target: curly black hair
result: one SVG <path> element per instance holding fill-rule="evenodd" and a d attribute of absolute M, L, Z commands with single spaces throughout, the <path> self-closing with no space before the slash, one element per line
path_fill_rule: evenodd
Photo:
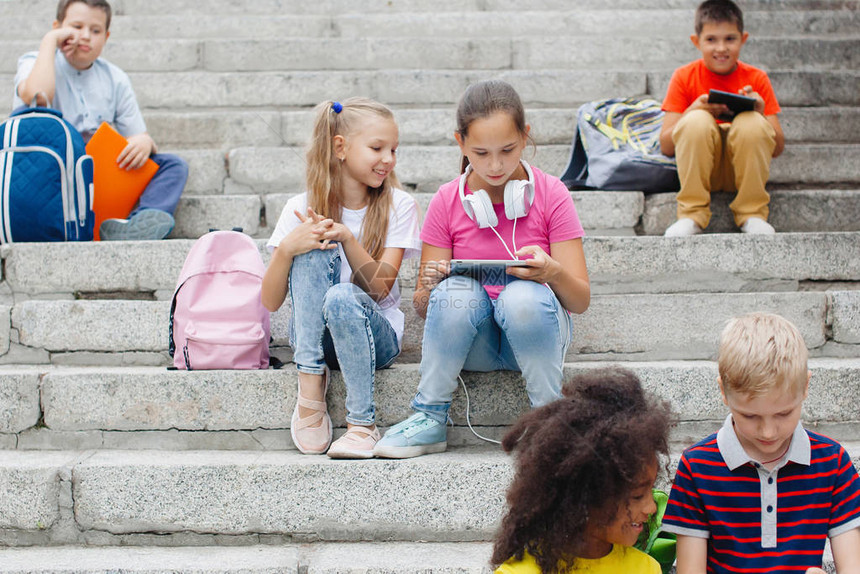
<path fill-rule="evenodd" d="M 496 535 L 491 563 L 496 566 L 513 557 L 520 561 L 526 551 L 533 556 L 544 574 L 558 574 L 560 561 L 572 568 L 583 547 L 587 523 L 609 524 L 641 479 L 642 470 L 655 461 L 658 453 L 668 455 L 668 433 L 673 417 L 669 404 L 644 391 L 638 377 L 630 371 L 622 368 L 610 368 L 592 371 L 575 377 L 563 386 L 563 398 L 524 414 L 506 435 L 502 444 L 506 452 L 517 451 L 515 477 L 507 493 L 508 510 Z"/>

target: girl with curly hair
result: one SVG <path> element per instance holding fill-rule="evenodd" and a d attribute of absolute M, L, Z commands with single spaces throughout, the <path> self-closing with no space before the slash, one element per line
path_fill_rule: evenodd
<path fill-rule="evenodd" d="M 652 495 L 652 488 L 658 472 L 658 454 L 668 455 L 667 435 L 672 418 L 669 404 L 644 391 L 638 378 L 630 371 L 614 368 L 599 370 L 575 377 L 563 387 L 562 398 L 525 414 L 517 422 L 503 440 L 505 452 L 516 451 L 516 474 L 507 494 L 509 508 L 497 534 L 491 561 L 498 574 L 646 573 L 660 574 L 661 568 L 653 558 L 633 547 L 656 507 Z"/>

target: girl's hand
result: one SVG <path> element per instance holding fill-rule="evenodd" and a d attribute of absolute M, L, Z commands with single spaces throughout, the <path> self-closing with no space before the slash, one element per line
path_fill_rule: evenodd
<path fill-rule="evenodd" d="M 430 291 L 450 274 L 450 260 L 441 260 L 439 261 L 427 261 L 422 264 L 422 268 L 419 274 L 419 288 Z"/>
<path fill-rule="evenodd" d="M 278 251 L 291 255 L 293 257 L 306 253 L 314 249 L 333 249 L 338 246 L 322 240 L 322 229 L 319 224 L 324 220 L 309 207 L 305 216 L 298 211 L 293 212 L 302 223 L 283 238 L 278 247 Z"/>
<path fill-rule="evenodd" d="M 754 98 L 756 100 L 754 110 L 760 114 L 764 114 L 765 103 L 761 95 L 754 91 L 751 85 L 746 85 L 743 89 L 739 90 L 739 94 L 745 96 Z"/>
<path fill-rule="evenodd" d="M 343 224 L 334 222 L 332 219 L 324 219 L 319 222 L 318 227 L 320 231 L 322 240 L 327 244 L 333 241 L 338 242 L 343 244 L 355 238 L 351 231 Z"/>
<path fill-rule="evenodd" d="M 507 273 L 521 279 L 530 280 L 540 283 L 550 283 L 561 271 L 561 265 L 544 251 L 540 246 L 526 246 L 518 250 L 515 254 L 519 257 L 531 255 L 532 259 L 526 259 L 527 267 L 508 267 Z"/>

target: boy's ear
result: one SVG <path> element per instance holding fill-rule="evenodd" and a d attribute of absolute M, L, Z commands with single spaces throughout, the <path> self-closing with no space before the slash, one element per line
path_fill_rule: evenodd
<path fill-rule="evenodd" d="M 722 400 L 725 405 L 728 406 L 728 404 L 724 387 L 720 376 L 718 374 L 717 380 Z"/>
<path fill-rule="evenodd" d="M 807 381 L 805 386 L 803 400 L 805 401 L 808 397 L 809 386 L 811 379 L 811 370 L 808 370 L 807 375 Z"/>
<path fill-rule="evenodd" d="M 61 23 L 57 20 L 54 20 L 52 25 L 52 29 L 58 29 L 61 27 Z"/>
<path fill-rule="evenodd" d="M 749 32 L 745 31 L 742 33 L 741 40 L 741 46 L 743 46 L 746 42 L 747 41 L 749 36 Z"/>
<path fill-rule="evenodd" d="M 697 34 L 691 34 L 690 39 L 693 44 L 698 51 L 699 47 L 699 35 Z"/>

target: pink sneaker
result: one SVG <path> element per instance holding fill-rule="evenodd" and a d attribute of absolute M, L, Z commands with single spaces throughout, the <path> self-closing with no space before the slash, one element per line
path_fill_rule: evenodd
<path fill-rule="evenodd" d="M 373 451 L 374 447 L 381 437 L 378 428 L 371 429 L 361 426 L 353 426 L 347 430 L 347 432 L 331 445 L 327 453 L 329 457 L 340 459 L 368 459 L 373 457 Z"/>
<path fill-rule="evenodd" d="M 291 420 L 291 437 L 298 450 L 305 454 L 321 454 L 325 453 L 332 441 L 332 425 L 325 401 L 312 400 L 301 396 L 301 386 L 298 384 L 297 401 Z M 303 419 L 299 417 L 299 406 L 317 411 Z M 324 396 L 327 392 L 330 376 L 329 370 L 326 366 L 324 374 Z"/>

